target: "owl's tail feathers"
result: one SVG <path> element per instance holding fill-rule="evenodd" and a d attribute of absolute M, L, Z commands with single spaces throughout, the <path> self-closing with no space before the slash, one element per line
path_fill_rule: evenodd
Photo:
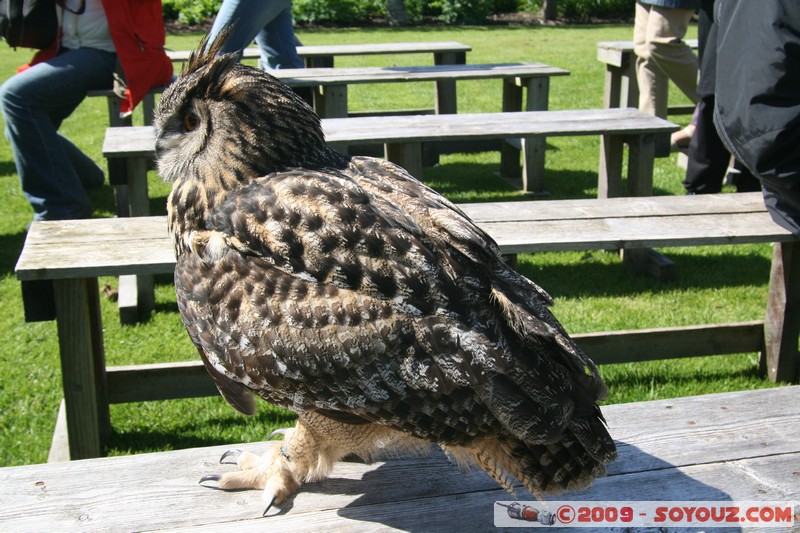
<path fill-rule="evenodd" d="M 594 417 L 586 417 L 574 421 L 556 442 L 545 444 L 527 444 L 511 436 L 491 436 L 473 442 L 469 449 L 472 461 L 476 463 L 509 492 L 513 492 L 514 479 L 518 480 L 535 496 L 560 493 L 566 490 L 577 490 L 587 487 L 594 479 L 606 475 L 606 465 L 616 459 L 616 448 L 602 421 Z"/>

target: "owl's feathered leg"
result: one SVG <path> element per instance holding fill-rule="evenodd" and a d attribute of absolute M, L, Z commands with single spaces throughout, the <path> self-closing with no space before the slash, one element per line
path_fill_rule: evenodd
<path fill-rule="evenodd" d="M 273 443 L 267 453 L 261 456 L 250 453 L 227 453 L 222 457 L 235 456 L 240 471 L 216 475 L 204 476 L 200 481 L 216 481 L 218 488 L 225 490 L 263 489 L 266 511 L 274 504 L 279 504 L 294 493 L 304 482 L 322 479 L 328 475 L 337 461 L 351 453 L 369 461 L 379 449 L 400 447 L 415 448 L 419 446 L 416 440 L 392 429 L 371 423 L 355 424 L 342 423 L 315 413 L 304 413 L 299 416 L 295 429 L 282 430 L 285 440 Z"/>

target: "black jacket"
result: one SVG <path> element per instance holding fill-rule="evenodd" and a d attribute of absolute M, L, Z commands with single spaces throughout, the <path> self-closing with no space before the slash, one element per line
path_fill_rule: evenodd
<path fill-rule="evenodd" d="M 715 22 L 717 26 L 716 89 L 715 123 L 722 139 L 736 159 L 742 162 L 763 182 L 779 183 L 781 188 L 793 188 L 800 183 L 800 0 L 716 0 Z"/>

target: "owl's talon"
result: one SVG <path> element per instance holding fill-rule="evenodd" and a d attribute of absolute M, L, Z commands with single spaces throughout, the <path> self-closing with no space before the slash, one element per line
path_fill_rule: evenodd
<path fill-rule="evenodd" d="M 274 439 L 272 438 L 278 435 L 282 435 L 284 436 L 292 429 L 290 428 L 280 428 L 271 432 L 269 436 L 267 437 L 267 441 Z"/>
<path fill-rule="evenodd" d="M 276 497 L 274 494 L 270 494 L 268 499 L 266 507 L 262 515 L 262 517 L 266 517 L 274 502 L 275 502 Z M 267 499 L 266 496 L 265 499 Z"/>
<path fill-rule="evenodd" d="M 219 482 L 222 476 L 218 474 L 208 474 L 206 475 L 205 475 L 200 479 L 198 483 L 208 488 L 220 488 L 218 487 L 206 485 L 202 484 L 209 481 Z"/>
<path fill-rule="evenodd" d="M 232 449 L 227 451 L 220 457 L 219 464 L 238 464 L 238 459 L 242 453 L 242 451 L 238 449 Z M 224 460 L 232 456 L 235 459 L 232 461 L 226 461 Z"/>

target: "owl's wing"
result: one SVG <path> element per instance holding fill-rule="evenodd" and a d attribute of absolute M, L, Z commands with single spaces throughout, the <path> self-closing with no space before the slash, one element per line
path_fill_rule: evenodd
<path fill-rule="evenodd" d="M 345 171 L 294 170 L 266 176 L 235 193 L 214 208 L 207 230 L 192 236 L 192 252 L 179 257 L 175 281 L 182 315 L 196 345 L 217 374 L 248 390 L 295 411 L 314 409 L 378 421 L 432 440 L 457 442 L 484 432 L 509 429 L 525 441 L 559 433 L 577 408 L 593 406 L 598 394 L 580 381 L 600 381 L 546 308 L 549 301 L 544 292 L 502 264 L 496 245 L 454 206 L 396 166 L 377 160 L 356 158 Z M 515 410 L 527 414 L 520 421 Z"/>

